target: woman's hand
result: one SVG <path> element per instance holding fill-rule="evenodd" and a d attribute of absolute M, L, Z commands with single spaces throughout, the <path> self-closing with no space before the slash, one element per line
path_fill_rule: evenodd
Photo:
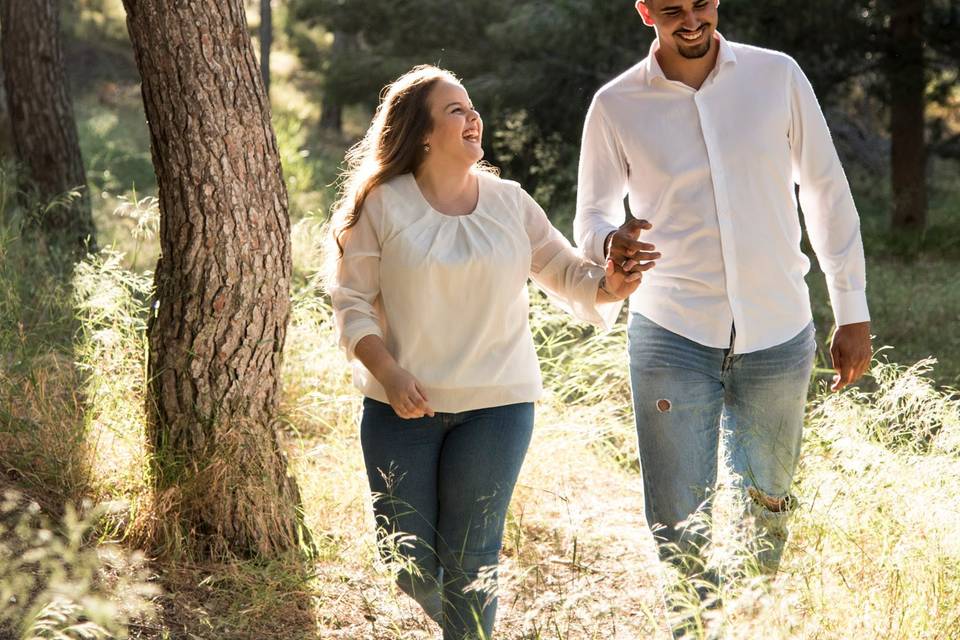
<path fill-rule="evenodd" d="M 596 301 L 600 303 L 608 303 L 625 299 L 637 289 L 642 280 L 643 272 L 655 267 L 655 262 L 651 261 L 641 264 L 630 259 L 625 269 L 618 269 L 613 260 L 608 258 L 605 267 L 604 286 L 598 289 Z"/>
<path fill-rule="evenodd" d="M 357 343 L 354 350 L 356 356 L 384 388 L 387 394 L 389 403 L 399 417 L 405 419 L 420 418 L 426 416 L 433 417 L 434 413 L 419 383 L 413 375 L 398 365 L 396 361 L 389 352 L 380 336 L 371 334 L 363 337 Z"/>
<path fill-rule="evenodd" d="M 405 419 L 414 419 L 426 416 L 433 417 L 434 412 L 428 403 L 428 399 L 420 384 L 413 375 L 398 365 L 394 365 L 387 370 L 379 380 L 386 392 L 391 406 L 399 417 Z"/>

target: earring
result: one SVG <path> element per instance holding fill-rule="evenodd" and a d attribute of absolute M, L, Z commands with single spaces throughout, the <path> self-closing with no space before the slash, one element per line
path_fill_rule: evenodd
<path fill-rule="evenodd" d="M 424 152 L 429 152 L 431 149 L 431 147 L 429 143 L 427 143 L 423 145 L 423 148 Z"/>

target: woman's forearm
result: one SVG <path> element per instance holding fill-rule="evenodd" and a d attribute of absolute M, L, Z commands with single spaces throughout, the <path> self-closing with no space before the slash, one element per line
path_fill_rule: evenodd
<path fill-rule="evenodd" d="M 376 335 L 367 335 L 358 342 L 354 349 L 354 353 L 371 374 L 382 384 L 388 373 L 399 365 L 387 349 L 382 338 Z"/>

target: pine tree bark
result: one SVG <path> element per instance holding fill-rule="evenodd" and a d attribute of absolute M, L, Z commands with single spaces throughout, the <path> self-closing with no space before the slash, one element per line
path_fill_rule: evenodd
<path fill-rule="evenodd" d="M 891 49 L 887 58 L 887 70 L 891 99 L 891 172 L 893 203 L 891 226 L 893 230 L 921 231 L 926 227 L 927 207 L 926 173 L 927 155 L 925 136 L 925 93 L 926 87 L 923 36 L 924 0 L 899 0 L 893 3 L 890 27 L 891 37 Z"/>
<path fill-rule="evenodd" d="M 260 45 L 261 54 L 260 58 L 261 70 L 266 95 L 269 97 L 270 91 L 270 55 L 272 47 L 273 34 L 272 15 L 272 4 L 271 0 L 261 0 L 260 5 Z"/>
<path fill-rule="evenodd" d="M 94 226 L 84 168 L 64 66 L 64 59 L 59 30 L 59 0 L 0 0 L 2 11 L 0 18 L 0 42 L 14 155 L 24 167 L 26 185 L 45 202 L 78 188 L 81 194 L 67 206 L 50 208 L 40 223 L 48 237 L 80 247 L 89 239 L 93 247 Z"/>
<path fill-rule="evenodd" d="M 276 556 L 297 545 L 299 491 L 289 474 L 277 427 L 281 361 L 290 309 L 291 252 L 287 197 L 266 95 L 247 28 L 242 0 L 124 0 L 129 31 L 140 73 L 159 193 L 161 256 L 157 265 L 155 313 L 149 324 L 149 437 L 154 449 L 158 507 L 164 515 L 156 541 L 166 545 L 184 545 L 202 555 Z"/>
<path fill-rule="evenodd" d="M 0 156 L 9 156 L 13 154 L 12 141 L 10 126 L 8 103 L 5 87 L 2 59 L 2 47 L 0 47 Z"/>

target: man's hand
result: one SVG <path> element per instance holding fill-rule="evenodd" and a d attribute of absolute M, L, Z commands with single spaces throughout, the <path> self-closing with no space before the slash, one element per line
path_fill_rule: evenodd
<path fill-rule="evenodd" d="M 838 326 L 834 334 L 830 349 L 833 368 L 838 372 L 833 378 L 831 391 L 839 391 L 848 385 L 857 381 L 869 367 L 872 356 L 870 329 L 870 322 L 863 322 Z"/>
<path fill-rule="evenodd" d="M 609 234 L 605 242 L 606 260 L 612 260 L 617 272 L 621 271 L 625 274 L 637 273 L 641 274 L 656 265 L 653 261 L 661 257 L 660 253 L 655 251 L 655 246 L 649 243 L 641 242 L 638 239 L 642 231 L 651 229 L 652 225 L 647 221 L 633 218 L 624 223 L 620 228 Z"/>

